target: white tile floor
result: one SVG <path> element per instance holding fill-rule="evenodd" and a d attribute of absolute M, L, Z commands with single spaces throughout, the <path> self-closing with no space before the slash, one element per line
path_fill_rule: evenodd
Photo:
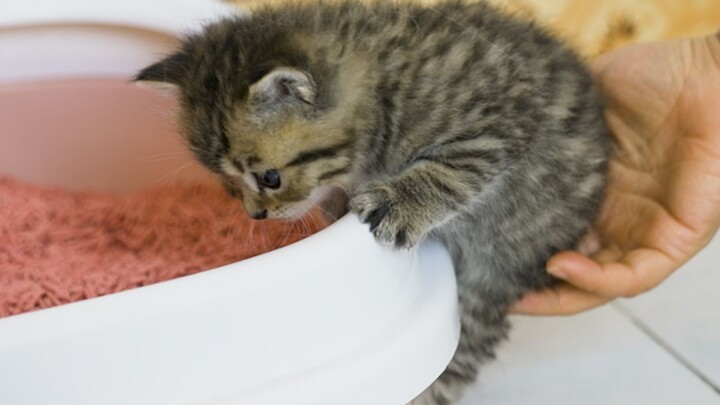
<path fill-rule="evenodd" d="M 500 349 L 497 361 L 486 367 L 479 382 L 468 394 L 460 405 L 578 405 L 703 405 L 720 404 L 720 235 L 704 251 L 655 290 L 631 300 L 623 300 L 593 311 L 571 317 L 546 318 L 514 317 L 511 340 Z"/>

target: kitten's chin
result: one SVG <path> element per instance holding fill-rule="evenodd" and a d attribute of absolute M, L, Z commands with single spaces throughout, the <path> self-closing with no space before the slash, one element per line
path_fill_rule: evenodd
<path fill-rule="evenodd" d="M 337 187 L 331 187 L 323 199 L 318 204 L 323 215 L 328 223 L 334 222 L 349 212 L 349 195 L 343 188 Z"/>
<path fill-rule="evenodd" d="M 342 189 L 332 186 L 323 186 L 313 190 L 305 200 L 295 203 L 289 204 L 274 212 L 270 213 L 269 218 L 288 221 L 293 221 L 298 220 L 306 215 L 314 208 L 318 207 L 325 218 L 328 222 L 332 222 L 344 215 L 347 211 L 347 205 L 348 199 L 347 194 Z"/>

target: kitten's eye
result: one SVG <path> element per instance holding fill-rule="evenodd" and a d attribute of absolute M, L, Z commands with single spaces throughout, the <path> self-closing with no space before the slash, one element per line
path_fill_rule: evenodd
<path fill-rule="evenodd" d="M 274 169 L 270 169 L 265 172 L 259 179 L 260 184 L 264 187 L 271 189 L 278 189 L 281 185 L 281 181 L 280 174 Z"/>

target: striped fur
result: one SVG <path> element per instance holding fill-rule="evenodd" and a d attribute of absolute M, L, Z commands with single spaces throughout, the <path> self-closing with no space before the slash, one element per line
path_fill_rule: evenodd
<path fill-rule="evenodd" d="M 453 403 L 476 377 L 480 365 L 493 357 L 494 347 L 507 335 L 506 309 L 526 291 L 544 288 L 553 283 L 544 270 L 544 263 L 556 251 L 573 248 L 587 228 L 602 197 L 610 143 L 602 117 L 602 104 L 589 74 L 574 53 L 533 24 L 502 15 L 484 3 L 443 2 L 432 7 L 384 2 L 373 4 L 338 1 L 260 9 L 248 17 L 231 18 L 208 26 L 204 32 L 188 37 L 177 52 L 140 73 L 137 79 L 174 84 L 180 88 L 180 121 L 191 148 L 209 169 L 218 173 L 231 193 L 241 199 L 250 214 L 266 209 L 269 218 L 293 218 L 342 189 L 350 193 L 349 208 L 368 224 L 378 241 L 400 248 L 410 248 L 428 236 L 442 241 L 453 255 L 459 286 L 463 331 L 460 346 L 446 372 L 414 403 L 436 405 Z M 276 190 L 264 188 L 257 178 L 272 168 L 282 175 L 282 186 Z"/>

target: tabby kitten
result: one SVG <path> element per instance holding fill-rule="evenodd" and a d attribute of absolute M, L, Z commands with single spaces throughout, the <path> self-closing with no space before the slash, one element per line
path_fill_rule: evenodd
<path fill-rule="evenodd" d="M 201 162 L 218 175 L 254 218 L 296 218 L 340 188 L 350 193 L 349 209 L 368 224 L 377 241 L 399 248 L 411 248 L 427 236 L 445 243 L 455 263 L 462 314 L 462 335 L 458 350 L 445 372 L 413 404 L 450 404 L 457 400 L 466 386 L 475 380 L 480 365 L 493 357 L 494 347 L 508 334 L 507 310 L 524 292 L 548 287 L 552 282 L 543 267 L 553 253 L 574 247 L 592 219 L 603 194 L 610 144 L 599 97 L 587 70 L 574 54 L 534 24 L 507 17 L 484 3 L 444 2 L 432 7 L 408 4 L 339 1 L 259 9 L 250 16 L 230 18 L 210 25 L 201 33 L 186 37 L 178 51 L 139 73 L 136 79 L 177 86 L 181 105 L 179 120 L 189 144 Z"/>

